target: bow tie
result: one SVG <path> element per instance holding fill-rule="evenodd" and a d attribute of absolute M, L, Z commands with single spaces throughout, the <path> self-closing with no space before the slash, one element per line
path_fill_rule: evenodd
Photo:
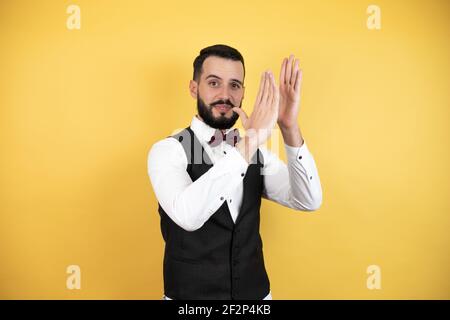
<path fill-rule="evenodd" d="M 221 142 L 225 141 L 225 142 L 234 147 L 236 144 L 240 139 L 239 130 L 237 129 L 230 130 L 229 132 L 225 134 L 221 130 L 217 129 L 214 134 L 211 138 L 208 144 L 212 147 L 218 146 Z"/>

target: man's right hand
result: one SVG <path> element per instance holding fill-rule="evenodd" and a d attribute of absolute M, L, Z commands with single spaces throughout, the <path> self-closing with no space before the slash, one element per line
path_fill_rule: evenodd
<path fill-rule="evenodd" d="M 241 108 L 233 107 L 233 111 L 239 114 L 243 126 L 245 130 L 245 135 L 238 144 L 238 149 L 244 157 L 249 162 L 259 145 L 263 144 L 268 140 L 277 121 L 279 106 L 279 90 L 271 71 L 267 71 L 262 74 L 258 93 L 252 114 L 248 117 L 246 113 Z"/>

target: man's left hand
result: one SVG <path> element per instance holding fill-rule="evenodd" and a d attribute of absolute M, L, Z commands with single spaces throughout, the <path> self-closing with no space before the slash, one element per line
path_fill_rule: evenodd
<path fill-rule="evenodd" d="M 292 53 L 288 58 L 284 58 L 281 68 L 280 77 L 280 87 L 279 94 L 280 92 L 279 113 L 277 121 L 280 129 L 287 130 L 298 126 L 297 120 L 299 111 L 301 82 L 302 78 L 302 71 L 299 67 L 299 61 Z"/>

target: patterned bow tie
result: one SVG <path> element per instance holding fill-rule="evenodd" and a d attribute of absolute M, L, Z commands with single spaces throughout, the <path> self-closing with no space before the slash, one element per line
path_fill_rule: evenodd
<path fill-rule="evenodd" d="M 240 139 L 239 129 L 234 129 L 225 134 L 221 130 L 217 129 L 212 137 L 208 143 L 211 147 L 214 147 L 220 145 L 220 143 L 224 141 L 230 145 L 234 147 Z"/>

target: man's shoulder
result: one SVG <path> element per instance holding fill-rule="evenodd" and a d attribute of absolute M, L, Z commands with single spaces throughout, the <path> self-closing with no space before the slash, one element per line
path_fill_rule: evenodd
<path fill-rule="evenodd" d="M 188 128 L 182 128 L 184 129 L 180 129 L 176 130 L 170 134 L 154 143 L 154 145 L 169 144 L 176 144 L 174 143 L 178 141 L 180 142 L 183 140 L 178 138 L 181 136 L 185 136 L 190 134 L 189 133 Z"/>
<path fill-rule="evenodd" d="M 179 153 L 183 151 L 183 147 L 182 146 L 179 142 L 174 135 L 171 135 L 166 137 L 155 142 L 151 147 L 148 153 L 148 158 L 153 157 L 161 155 L 167 156 L 168 155 L 170 156 Z"/>
<path fill-rule="evenodd" d="M 149 156 L 153 153 L 168 153 L 172 155 L 176 153 L 184 152 L 186 145 L 190 145 L 190 143 L 192 136 L 191 132 L 190 127 L 179 129 L 174 131 L 169 135 L 155 142 L 151 147 L 149 151 Z"/>
<path fill-rule="evenodd" d="M 168 136 L 164 138 L 157 141 L 152 145 L 151 149 L 160 148 L 177 148 L 181 145 L 180 144 L 178 140 L 175 136 Z"/>

